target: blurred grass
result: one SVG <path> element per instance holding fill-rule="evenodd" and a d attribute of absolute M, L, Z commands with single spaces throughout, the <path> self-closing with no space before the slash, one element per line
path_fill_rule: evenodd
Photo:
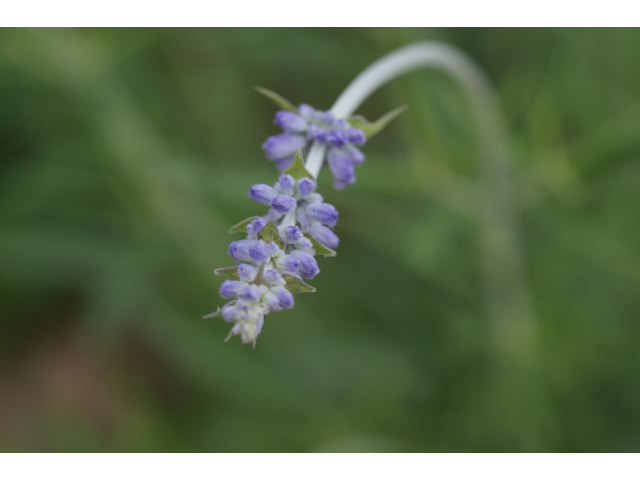
<path fill-rule="evenodd" d="M 0 37 L 0 450 L 18 451 L 637 451 L 640 446 L 640 264 L 639 245 L 640 64 L 636 61 L 640 32 L 632 29 L 115 29 L 48 30 L 2 29 Z M 327 109 L 352 78 L 384 53 L 417 39 L 444 39 L 470 53 L 495 83 L 507 113 L 518 197 L 523 209 L 520 230 L 536 321 L 534 364 L 508 374 L 508 359 L 495 352 L 484 296 L 476 215 L 478 190 L 473 126 L 461 95 L 443 76 L 433 72 L 412 73 L 385 87 L 364 104 L 359 112 L 372 119 L 402 103 L 411 108 L 365 148 L 367 163 L 357 171 L 358 183 L 345 191 L 332 191 L 327 171 L 320 174 L 321 193 L 341 211 L 339 256 L 321 260 L 316 294 L 299 296 L 294 310 L 269 316 L 255 350 L 236 341 L 221 342 L 229 328 L 224 322 L 199 319 L 221 303 L 212 269 L 227 265 L 228 226 L 261 210 L 245 196 L 250 184 L 274 181 L 275 173 L 259 145 L 278 129 L 271 123 L 276 108 L 251 90 L 254 85 L 266 86 L 293 101 Z"/>

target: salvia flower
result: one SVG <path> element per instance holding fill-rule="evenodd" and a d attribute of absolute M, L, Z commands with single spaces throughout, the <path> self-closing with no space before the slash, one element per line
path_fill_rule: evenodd
<path fill-rule="evenodd" d="M 351 117 L 348 121 L 304 104 L 296 108 L 274 92 L 258 89 L 285 109 L 276 113 L 275 122 L 284 132 L 268 138 L 262 146 L 266 155 L 282 172 L 274 185 L 258 184 L 252 186 L 247 193 L 250 199 L 269 208 L 264 216 L 250 218 L 231 228 L 229 233 L 244 233 L 246 238 L 230 242 L 227 253 L 238 265 L 217 269 L 215 273 L 231 277 L 221 284 L 219 294 L 229 302 L 204 318 L 220 316 L 233 325 L 225 341 L 238 334 L 243 342 L 255 345 L 267 314 L 294 307 L 294 294 L 316 290 L 304 281 L 312 279 L 320 272 L 316 255 L 334 256 L 339 240 L 333 229 L 338 223 L 338 212 L 334 206 L 326 202 L 316 190 L 317 185 L 313 176 L 305 168 L 301 152 L 314 141 L 327 145 L 327 163 L 331 171 L 335 188 L 341 189 L 355 182 L 355 167 L 362 165 L 365 159 L 364 155 L 357 147 L 363 145 L 367 138 L 383 128 L 400 110 L 387 114 L 374 124 L 370 124 L 361 117 Z"/>
<path fill-rule="evenodd" d="M 332 173 L 334 187 L 340 190 L 355 182 L 355 176 L 354 167 L 361 165 L 364 161 L 364 154 L 355 145 L 363 145 L 366 141 L 365 133 L 361 130 L 352 126 L 344 119 L 336 119 L 332 113 L 319 111 L 308 105 L 303 104 L 298 107 L 298 113 L 284 110 L 277 112 L 274 123 L 282 129 L 284 133 L 269 137 L 262 146 L 268 159 L 273 160 L 281 171 L 287 169 L 292 163 L 296 150 L 306 148 L 310 142 L 317 141 L 328 145 L 327 160 Z"/>

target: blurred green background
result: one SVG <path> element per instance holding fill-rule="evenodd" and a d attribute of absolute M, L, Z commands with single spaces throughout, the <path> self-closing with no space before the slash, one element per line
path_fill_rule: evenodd
<path fill-rule="evenodd" d="M 636 451 L 640 449 L 640 76 L 640 30 L 529 29 L 1 29 L 0 38 L 0 450 L 9 451 Z M 213 269 L 234 264 L 226 255 L 229 226 L 264 209 L 246 198 L 250 184 L 275 182 L 276 171 L 259 146 L 278 129 L 271 123 L 277 108 L 251 89 L 258 84 L 292 100 L 326 110 L 358 72 L 387 52 L 417 39 L 441 39 L 464 49 L 488 72 L 505 107 L 513 156 L 511 182 L 521 212 L 513 239 L 525 263 L 516 286 L 527 299 L 512 317 L 492 318 L 483 264 L 482 218 L 477 216 L 478 188 L 489 188 L 478 174 L 474 130 L 464 98 L 450 81 L 437 72 L 414 72 L 380 89 L 358 111 L 372 120 L 402 103 L 411 108 L 364 148 L 367 160 L 354 187 L 334 192 L 328 171 L 320 173 L 320 191 L 340 212 L 338 257 L 318 259 L 322 273 L 312 282 L 318 292 L 297 296 L 295 309 L 269 315 L 255 350 L 235 338 L 223 344 L 229 325 L 219 319 L 200 319 L 222 303 Z M 512 337 L 496 335 L 496 325 L 527 325 Z"/>

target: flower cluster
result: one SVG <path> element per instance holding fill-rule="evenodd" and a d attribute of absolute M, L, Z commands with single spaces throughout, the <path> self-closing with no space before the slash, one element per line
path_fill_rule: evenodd
<path fill-rule="evenodd" d="M 365 159 L 364 155 L 356 146 L 363 145 L 366 141 L 365 133 L 361 130 L 352 126 L 344 119 L 334 117 L 332 113 L 319 111 L 306 104 L 302 104 L 297 108 L 297 113 L 284 110 L 277 112 L 274 123 L 283 129 L 283 133 L 269 137 L 262 146 L 268 159 L 273 160 L 281 171 L 290 167 L 297 149 L 304 149 L 312 140 L 328 145 L 327 161 L 332 173 L 334 188 L 342 189 L 354 183 L 355 179 L 354 167 L 361 165 Z"/>
<path fill-rule="evenodd" d="M 316 291 L 302 280 L 314 278 L 320 271 L 315 258 L 315 254 L 334 255 L 333 249 L 338 245 L 339 239 L 331 229 L 337 223 L 338 213 L 332 205 L 323 202 L 323 197 L 315 192 L 316 183 L 304 170 L 301 153 L 298 153 L 292 173 L 306 173 L 296 180 L 290 173 L 281 174 L 277 183 L 273 186 L 258 184 L 251 187 L 248 193 L 252 200 L 271 207 L 266 216 L 250 218 L 232 228 L 232 232 L 246 232 L 246 239 L 231 242 L 228 253 L 239 265 L 234 267 L 223 268 L 216 271 L 232 278 L 223 282 L 219 292 L 222 297 L 231 301 L 215 312 L 207 316 L 221 316 L 225 321 L 235 323 L 226 339 L 239 334 L 243 343 L 255 343 L 264 323 L 264 318 L 269 312 L 292 308 L 294 304 L 293 293 Z"/>
<path fill-rule="evenodd" d="M 249 218 L 230 229 L 230 233 L 246 233 L 246 239 L 230 242 L 228 253 L 239 265 L 218 269 L 214 272 L 231 278 L 221 284 L 220 295 L 230 302 L 204 318 L 219 316 L 233 325 L 225 341 L 238 334 L 242 342 L 255 344 L 268 313 L 294 307 L 294 294 L 316 290 L 304 281 L 313 278 L 320 272 L 315 255 L 334 256 L 339 239 L 332 229 L 338 222 L 338 212 L 317 193 L 315 179 L 305 168 L 302 151 L 313 141 L 325 144 L 328 148 L 326 160 L 331 170 L 335 188 L 341 189 L 355 182 L 354 167 L 364 163 L 364 155 L 356 146 L 363 145 L 367 139 L 376 134 L 404 109 L 395 109 L 371 124 L 358 115 L 348 120 L 335 118 L 331 112 L 320 112 L 303 103 L 297 108 L 278 94 L 261 88 L 256 89 L 283 109 L 276 114 L 275 123 L 283 129 L 283 133 L 269 137 L 263 145 L 267 158 L 274 161 L 282 173 L 275 185 L 257 184 L 251 187 L 248 194 L 253 201 L 270 207 L 265 216 Z"/>

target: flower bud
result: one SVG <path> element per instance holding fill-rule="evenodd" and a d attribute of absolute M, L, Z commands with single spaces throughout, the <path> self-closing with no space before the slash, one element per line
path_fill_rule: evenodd
<path fill-rule="evenodd" d="M 330 130 L 326 140 L 327 144 L 332 147 L 342 147 L 348 143 L 348 139 L 346 133 L 341 130 L 332 129 L 334 130 Z"/>
<path fill-rule="evenodd" d="M 238 268 L 238 273 L 239 277 L 242 282 L 251 283 L 255 278 L 257 274 L 256 270 L 253 266 L 246 264 L 241 264 Z"/>
<path fill-rule="evenodd" d="M 279 180 L 280 192 L 286 195 L 291 196 L 295 195 L 296 182 L 292 176 L 282 174 L 284 175 L 280 175 Z"/>
<path fill-rule="evenodd" d="M 270 257 L 270 253 L 269 249 L 264 241 L 260 241 L 255 245 L 249 248 L 248 252 L 251 259 L 257 262 L 263 262 L 267 261 Z"/>
<path fill-rule="evenodd" d="M 266 205 L 270 205 L 272 200 L 278 195 L 278 192 L 272 187 L 265 184 L 256 184 L 251 187 L 248 193 L 249 197 L 254 201 L 258 203 Z"/>
<path fill-rule="evenodd" d="M 259 218 L 254 220 L 248 225 L 247 226 L 247 233 L 250 235 L 256 236 L 260 231 L 262 231 L 267 224 L 268 223 L 268 219 L 264 218 Z"/>
<path fill-rule="evenodd" d="M 236 298 L 240 290 L 244 289 L 247 285 L 244 283 L 239 281 L 229 280 L 225 280 L 222 284 L 219 291 L 221 296 L 228 299 L 232 298 Z"/>
<path fill-rule="evenodd" d="M 313 203 L 306 206 L 306 212 L 309 217 L 321 223 L 329 226 L 333 226 L 337 223 L 338 217 L 338 213 L 333 205 L 325 203 Z"/>
<path fill-rule="evenodd" d="M 298 259 L 300 263 L 300 272 L 305 278 L 311 279 L 320 272 L 316 261 L 314 257 L 308 253 L 296 250 L 292 252 L 292 256 Z"/>
<path fill-rule="evenodd" d="M 308 125 L 303 117 L 295 113 L 288 111 L 278 111 L 275 117 L 274 123 L 284 130 L 285 132 L 292 133 L 298 133 L 306 131 Z"/>
<path fill-rule="evenodd" d="M 284 159 L 294 155 L 297 150 L 305 147 L 307 142 L 307 141 L 304 135 L 285 133 L 268 137 L 262 146 L 267 157 L 272 160 Z"/>
<path fill-rule="evenodd" d="M 298 108 L 299 113 L 305 120 L 310 121 L 313 119 L 315 113 L 315 109 L 312 107 L 306 104 L 301 104 Z"/>
<path fill-rule="evenodd" d="M 302 199 L 308 198 L 313 192 L 313 191 L 316 186 L 316 182 L 308 177 L 302 177 L 298 182 L 298 197 Z"/>
<path fill-rule="evenodd" d="M 334 186 L 337 189 L 342 189 L 355 182 L 354 166 L 350 157 L 344 149 L 340 148 L 330 148 L 327 155 L 327 158 L 332 174 Z"/>
<path fill-rule="evenodd" d="M 349 142 L 356 145 L 363 145 L 366 141 L 366 137 L 363 131 L 355 127 L 351 127 L 346 130 L 346 134 Z"/>
<path fill-rule="evenodd" d="M 261 292 L 258 286 L 252 284 L 247 286 L 238 292 L 238 298 L 247 301 L 257 302 L 261 296 Z"/>
<path fill-rule="evenodd" d="M 295 199 L 291 196 L 279 194 L 271 202 L 272 208 L 281 213 L 287 213 L 293 211 L 296 207 L 297 203 Z"/>
<path fill-rule="evenodd" d="M 332 249 L 337 247 L 339 243 L 339 239 L 333 231 L 327 227 L 317 224 L 313 224 L 309 232 L 323 245 L 327 247 Z"/>
<path fill-rule="evenodd" d="M 303 239 L 302 233 L 299 227 L 295 226 L 289 226 L 284 229 L 282 233 L 282 237 L 286 244 L 290 244 L 298 242 L 302 237 Z"/>
<path fill-rule="evenodd" d="M 282 287 L 275 287 L 270 290 L 277 295 L 279 299 L 281 308 L 290 309 L 293 307 L 294 303 L 293 295 L 289 291 Z"/>

